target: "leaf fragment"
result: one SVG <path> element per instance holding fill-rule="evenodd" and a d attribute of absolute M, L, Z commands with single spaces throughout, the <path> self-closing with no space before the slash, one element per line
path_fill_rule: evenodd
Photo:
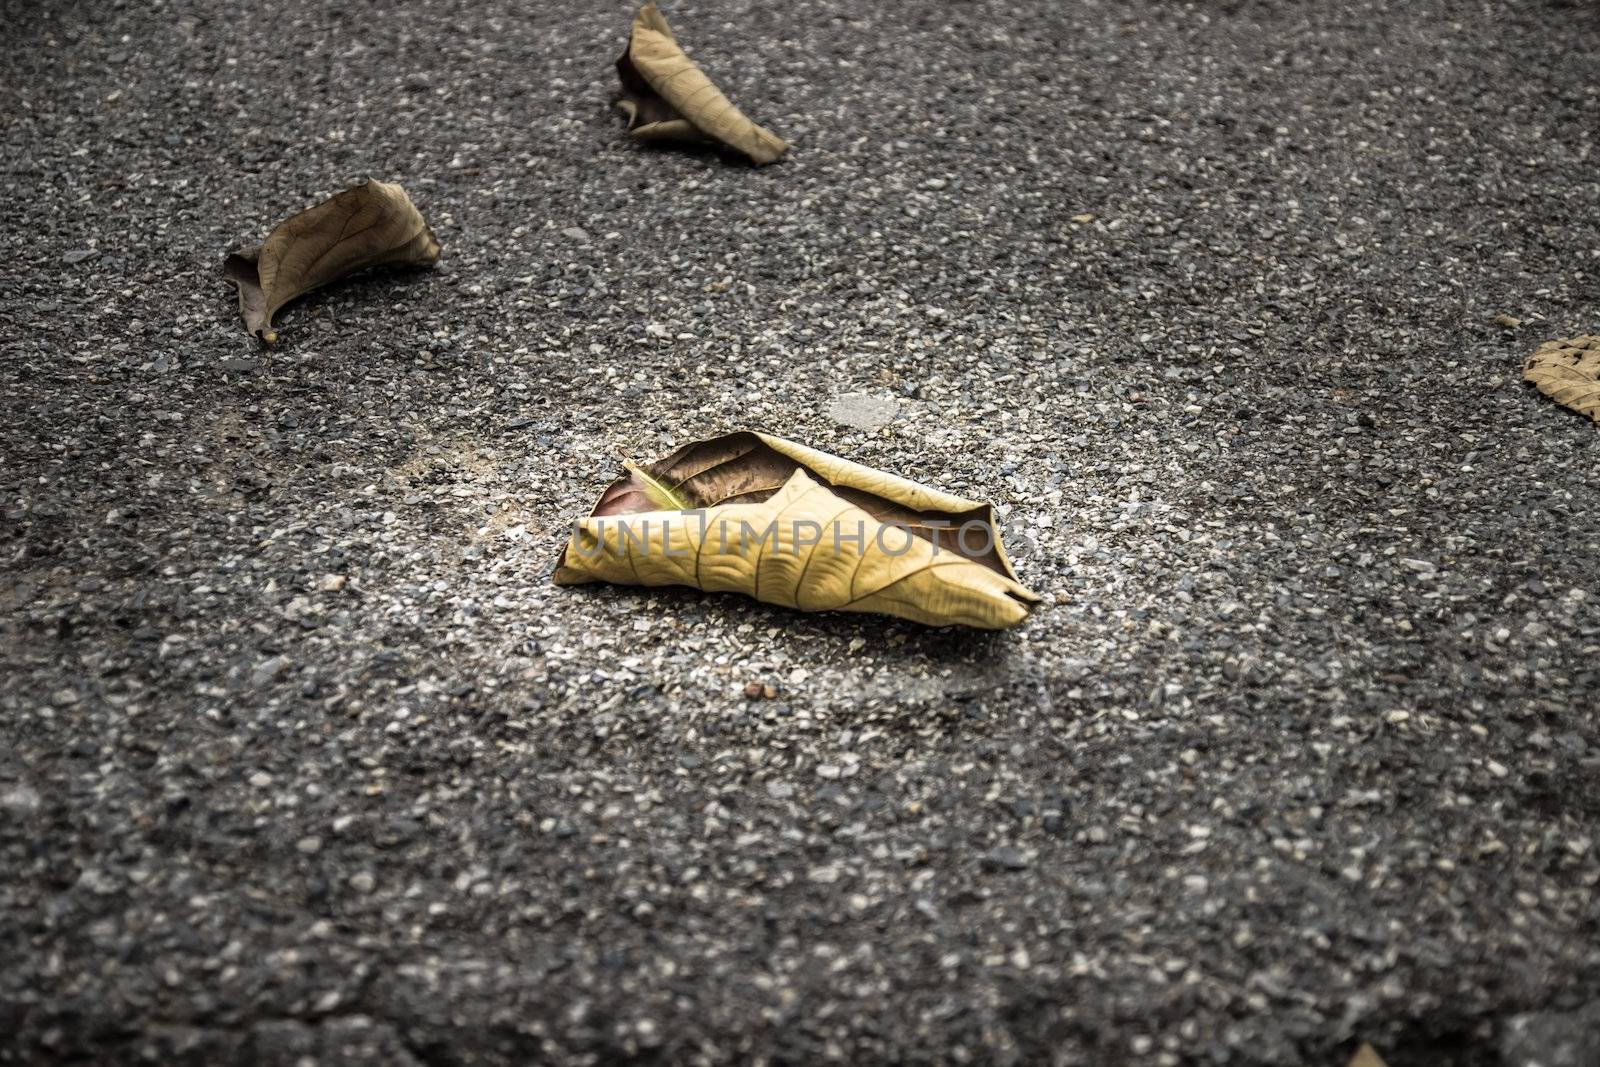
<path fill-rule="evenodd" d="M 1385 1062 L 1373 1047 L 1367 1043 L 1363 1043 L 1358 1047 L 1347 1067 L 1386 1067 Z"/>
<path fill-rule="evenodd" d="M 440 244 L 400 184 L 368 179 L 277 225 L 262 245 L 231 254 L 224 262 L 224 278 L 238 288 L 240 312 L 248 330 L 266 343 L 274 343 L 278 336 L 271 320 L 282 307 L 302 294 L 364 269 L 383 266 L 431 266 L 439 259 Z"/>
<path fill-rule="evenodd" d="M 1040 598 L 1020 584 L 1004 549 L 991 506 L 949 494 L 767 434 L 743 431 L 687 445 L 653 464 L 632 464 L 603 492 L 591 514 L 576 526 L 553 579 L 562 586 L 598 581 L 645 586 L 684 585 L 704 590 L 740 592 L 767 603 L 809 611 L 835 610 L 889 614 L 929 625 L 963 625 L 988 629 L 1008 628 L 1022 622 Z"/>
<path fill-rule="evenodd" d="M 721 143 L 746 155 L 758 165 L 773 162 L 787 150 L 788 143 L 744 116 L 682 50 L 654 0 L 643 4 L 633 22 L 629 43 L 616 65 L 623 92 L 617 106 L 627 115 L 629 134 L 638 141 L 696 141 Z"/>
<path fill-rule="evenodd" d="M 1600 424 L 1600 336 L 1585 335 L 1569 339 L 1555 340 L 1543 344 L 1528 357 L 1524 364 L 1524 378 L 1560 404 L 1589 416 Z"/>

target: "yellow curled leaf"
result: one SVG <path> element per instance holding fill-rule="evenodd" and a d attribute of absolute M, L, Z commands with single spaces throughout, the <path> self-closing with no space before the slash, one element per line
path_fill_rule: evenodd
<path fill-rule="evenodd" d="M 229 255 L 224 264 L 224 278 L 238 288 L 241 315 L 250 332 L 269 344 L 277 340 L 271 319 L 283 306 L 304 293 L 358 271 L 378 266 L 430 266 L 439 259 L 440 244 L 400 184 L 367 180 L 277 225 L 262 245 Z"/>
<path fill-rule="evenodd" d="M 1600 336 L 1587 335 L 1544 343 L 1524 363 L 1524 378 L 1555 401 L 1600 422 Z"/>
<path fill-rule="evenodd" d="M 888 614 L 927 624 L 999 629 L 1019 625 L 1040 598 L 1020 584 L 1002 546 L 992 508 L 766 434 L 744 431 L 687 445 L 654 464 L 631 464 L 602 494 L 592 513 L 575 528 L 554 578 L 562 586 L 596 581 L 647 586 L 684 585 L 704 590 L 744 593 L 764 602 L 806 611 L 839 610 Z"/>
<path fill-rule="evenodd" d="M 616 64 L 623 94 L 617 105 L 627 114 L 630 136 L 641 141 L 679 140 L 719 142 L 745 154 L 758 165 L 773 162 L 789 148 L 785 141 L 745 117 L 682 50 L 654 0 L 641 7 L 634 21 L 628 46 Z"/>

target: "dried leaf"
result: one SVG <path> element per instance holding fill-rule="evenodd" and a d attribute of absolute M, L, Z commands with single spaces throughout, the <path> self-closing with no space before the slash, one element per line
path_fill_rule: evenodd
<path fill-rule="evenodd" d="M 1386 1067 L 1385 1062 L 1370 1044 L 1364 1043 L 1357 1049 L 1347 1067 Z"/>
<path fill-rule="evenodd" d="M 271 318 L 286 304 L 306 292 L 363 269 L 381 266 L 430 266 L 439 259 L 440 244 L 400 185 L 369 179 L 279 224 L 261 246 L 232 254 L 224 262 L 224 277 L 238 288 L 241 314 L 250 332 L 269 344 L 278 340 Z"/>
<path fill-rule="evenodd" d="M 1586 335 L 1566 340 L 1556 340 L 1544 343 L 1524 363 L 1524 378 L 1537 386 L 1539 390 L 1560 403 L 1600 422 L 1600 336 Z"/>
<path fill-rule="evenodd" d="M 554 576 L 561 586 L 596 581 L 652 586 L 685 585 L 708 591 L 736 591 L 765 602 L 807 611 L 833 610 L 886 613 L 930 625 L 964 625 L 995 630 L 1019 624 L 1039 598 L 1019 583 L 1002 546 L 992 508 L 766 434 L 739 432 L 682 447 L 660 461 L 642 466 L 631 463 L 602 494 L 591 515 L 577 526 Z"/>
<path fill-rule="evenodd" d="M 617 105 L 627 114 L 629 132 L 635 139 L 645 141 L 678 140 L 719 142 L 745 154 L 758 165 L 773 162 L 789 148 L 785 141 L 745 117 L 682 50 L 654 0 L 641 7 L 633 23 L 628 47 L 616 63 L 623 94 Z"/>

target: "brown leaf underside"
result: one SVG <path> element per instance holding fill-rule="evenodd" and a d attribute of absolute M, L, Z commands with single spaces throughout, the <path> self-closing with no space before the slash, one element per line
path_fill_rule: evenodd
<path fill-rule="evenodd" d="M 706 140 L 711 140 L 694 128 L 675 108 L 652 89 L 631 60 L 628 50 L 617 61 L 616 66 L 622 87 L 623 97 L 618 103 L 628 115 L 630 132 L 636 132 L 641 128 L 674 121 L 682 121 L 688 126 L 688 130 Z"/>

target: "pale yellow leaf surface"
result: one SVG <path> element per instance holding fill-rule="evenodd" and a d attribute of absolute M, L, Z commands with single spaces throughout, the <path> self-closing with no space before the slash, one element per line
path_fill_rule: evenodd
<path fill-rule="evenodd" d="M 224 277 L 238 288 L 241 314 L 250 332 L 270 344 L 278 338 L 271 320 L 282 307 L 306 292 L 364 269 L 386 266 L 430 266 L 439 259 L 440 244 L 400 184 L 367 180 L 278 224 L 261 246 L 230 255 L 224 263 Z"/>
<path fill-rule="evenodd" d="M 1524 378 L 1559 403 L 1600 422 L 1600 336 L 1586 335 L 1570 339 L 1549 341 L 1529 356 L 1524 365 Z"/>
<path fill-rule="evenodd" d="M 1000 629 L 1020 624 L 1039 598 L 1020 584 L 1004 552 L 990 507 L 769 435 L 743 432 L 688 445 L 655 464 L 631 467 L 604 492 L 593 513 L 576 527 L 554 579 L 563 586 L 596 581 L 649 586 L 683 585 L 711 592 L 739 592 L 765 602 L 806 611 L 877 612 L 928 624 Z"/>
<path fill-rule="evenodd" d="M 628 116 L 630 135 L 640 141 L 666 140 L 719 142 L 741 152 L 758 164 L 772 163 L 787 150 L 788 144 L 741 113 L 680 47 L 664 17 L 653 0 L 641 7 L 633 23 L 629 44 L 616 64 L 624 95 L 617 103 Z"/>

